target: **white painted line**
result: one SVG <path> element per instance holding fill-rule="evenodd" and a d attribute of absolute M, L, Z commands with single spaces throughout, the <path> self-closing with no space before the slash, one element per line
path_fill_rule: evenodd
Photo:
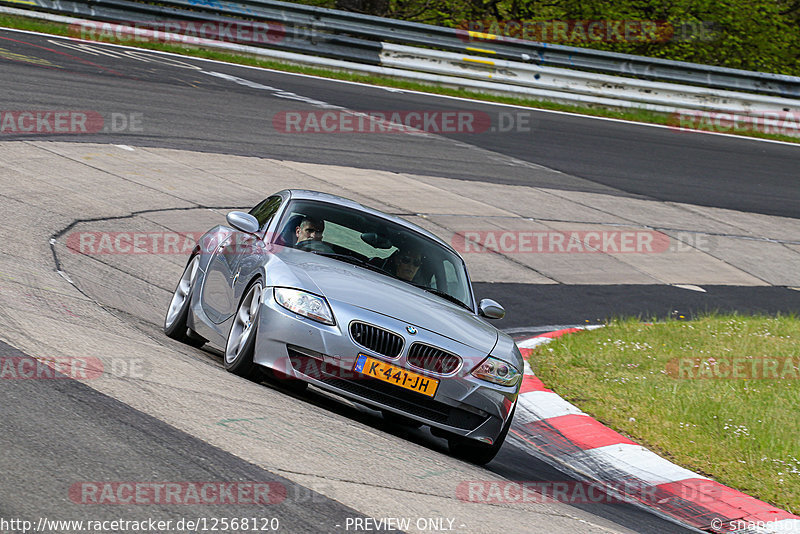
<path fill-rule="evenodd" d="M 573 112 L 535 108 L 519 105 L 508 104 L 447 95 L 442 95 L 415 90 L 388 88 L 360 82 L 341 80 L 306 74 L 289 72 L 248 65 L 242 65 L 216 60 L 161 51 L 108 43 L 103 43 L 32 31 L 9 28 L 3 28 L 4 31 L 9 31 L 89 43 L 128 49 L 169 56 L 188 58 L 199 61 L 277 73 L 283 75 L 325 80 L 332 82 L 385 90 L 393 92 L 431 97 L 515 109 L 532 110 L 538 112 L 590 119 L 648 127 L 674 130 L 674 127 L 669 126 L 615 118 L 600 117 Z M 737 135 L 719 132 L 693 131 L 691 133 L 720 136 L 750 141 L 778 144 L 796 147 L 800 147 L 800 143 L 796 143 Z M 4 12 L 1 6 L 0 12 Z"/>
<path fill-rule="evenodd" d="M 616 469 L 620 470 L 626 476 L 632 476 L 639 480 L 655 485 L 693 478 L 707 479 L 707 478 L 672 463 L 640 445 L 624 444 L 610 445 L 583 451 L 580 456 L 587 455 L 597 462 L 606 462 Z M 607 467 L 603 467 L 601 473 L 609 471 Z M 580 462 L 580 457 L 575 459 Z"/>
<path fill-rule="evenodd" d="M 524 423 L 568 415 L 586 415 L 585 413 L 553 392 L 537 391 L 524 393 L 519 396 L 518 408 L 515 414 L 514 421 Z"/>
<path fill-rule="evenodd" d="M 518 341 L 516 345 L 520 348 L 530 349 L 549 342 L 556 338 L 551 338 L 539 336 L 536 336 Z M 556 329 L 559 330 L 565 330 L 573 328 L 576 328 L 580 330 L 593 330 L 602 328 L 606 325 L 590 325 L 584 326 L 581 325 L 577 326 L 568 326 L 564 328 Z"/>
<path fill-rule="evenodd" d="M 699 286 L 690 284 L 672 284 L 674 287 L 693 291 L 701 292 L 705 293 L 706 291 L 705 289 Z"/>
<path fill-rule="evenodd" d="M 585 324 L 572 324 L 568 325 L 546 325 L 506 328 L 500 330 L 508 334 L 540 332 L 544 333 L 573 328 L 582 328 L 586 326 Z"/>
<path fill-rule="evenodd" d="M 72 285 L 74 285 L 74 283 L 70 278 L 64 271 L 60 270 L 58 270 L 57 273 L 69 283 Z"/>
<path fill-rule="evenodd" d="M 553 340 L 551 338 L 539 337 L 534 337 L 518 342 L 517 344 L 519 348 L 531 349 L 538 346 L 543 344 L 548 343 Z"/>
<path fill-rule="evenodd" d="M 223 73 L 212 71 L 206 71 L 200 70 L 201 73 L 230 81 L 251 88 L 263 90 L 271 92 L 276 97 L 300 102 L 324 109 L 333 109 L 347 111 L 346 108 L 287 91 L 235 76 Z"/>
<path fill-rule="evenodd" d="M 526 358 L 523 362 L 524 366 L 523 373 L 525 375 L 535 376 L 535 374 L 529 364 Z"/>

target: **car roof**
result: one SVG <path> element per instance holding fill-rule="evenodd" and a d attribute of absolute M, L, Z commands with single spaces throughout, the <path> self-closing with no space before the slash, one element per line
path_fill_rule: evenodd
<path fill-rule="evenodd" d="M 350 199 L 333 194 L 310 190 L 298 189 L 286 189 L 277 194 L 287 193 L 291 200 L 313 200 L 336 204 L 366 212 L 376 216 L 382 217 L 404 227 L 419 233 L 435 241 L 450 250 L 456 252 L 449 244 L 434 234 L 400 217 L 386 213 L 376 209 L 368 207 Z"/>

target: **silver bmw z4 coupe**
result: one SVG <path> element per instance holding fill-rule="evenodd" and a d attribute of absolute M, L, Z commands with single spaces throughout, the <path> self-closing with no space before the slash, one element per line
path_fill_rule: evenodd
<path fill-rule="evenodd" d="M 261 202 L 248 213 L 236 211 L 227 214 L 227 225 L 216 226 L 203 235 L 192 253 L 168 307 L 163 330 L 169 337 L 197 346 L 207 343 L 223 351 L 226 370 L 250 378 L 263 371 L 292 389 L 301 390 L 311 384 L 382 412 L 386 419 L 413 426 L 428 425 L 434 434 L 447 439 L 452 455 L 480 465 L 493 460 L 509 430 L 521 383 L 524 361 L 514 341 L 484 320 L 502 318 L 505 311 L 489 298 L 476 302 L 464 261 L 452 247 L 429 232 L 402 219 L 333 195 L 303 190 L 283 190 Z"/>

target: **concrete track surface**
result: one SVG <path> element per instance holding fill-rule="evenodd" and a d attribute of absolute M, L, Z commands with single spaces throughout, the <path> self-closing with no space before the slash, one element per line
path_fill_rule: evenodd
<path fill-rule="evenodd" d="M 248 208 L 272 192 L 291 186 L 333 192 L 405 217 L 454 243 L 466 232 L 519 236 L 526 232 L 569 233 L 658 232 L 664 249 L 628 253 L 555 251 L 542 254 L 512 248 L 464 253 L 482 296 L 512 295 L 508 327 L 531 329 L 571 316 L 584 319 L 578 295 L 559 305 L 559 288 L 592 287 L 621 303 L 629 295 L 659 295 L 664 307 L 680 306 L 684 294 L 698 299 L 700 287 L 735 309 L 798 309 L 800 228 L 788 164 L 797 161 L 796 148 L 730 140 L 741 151 L 750 146 L 756 160 L 771 150 L 778 164 L 772 176 L 787 193 L 771 204 L 769 190 L 742 201 L 736 189 L 758 188 L 741 181 L 721 192 L 719 202 L 694 203 L 691 184 L 648 196 L 598 176 L 614 174 L 605 165 L 592 177 L 519 157 L 518 139 L 485 136 L 473 142 L 438 135 L 366 136 L 279 136 L 245 114 L 248 109 L 266 117 L 283 109 L 311 109 L 344 97 L 315 79 L 301 98 L 298 78 L 188 60 L 206 72 L 155 62 L 68 50 L 40 37 L 5 32 L 3 64 L 4 109 L 91 109 L 145 114 L 144 133 L 103 133 L 70 137 L 13 135 L 0 142 L 0 205 L 6 230 L 0 267 L 0 355 L 6 358 L 89 358 L 100 376 L 86 380 L 0 380 L 0 409 L 5 430 L 0 438 L 0 516 L 57 519 L 279 517 L 283 532 L 346 532 L 364 518 L 411 518 L 410 531 L 431 531 L 419 518 L 442 519 L 457 532 L 682 532 L 683 528 L 628 505 L 536 502 L 484 505 L 459 500 L 459 486 L 474 480 L 565 480 L 512 439 L 489 468 L 477 468 L 448 457 L 444 443 L 427 432 L 389 426 L 375 413 L 316 391 L 297 397 L 272 385 L 251 383 L 224 372 L 219 353 L 193 349 L 168 340 L 160 331 L 165 307 L 187 258 L 174 250 L 103 248 L 80 237 L 200 232 L 223 221 L 228 209 Z M 285 501 L 271 505 L 82 504 L 69 489 L 89 481 L 164 482 L 168 481 L 273 482 L 285 488 Z M 378 91 L 347 85 L 352 98 L 375 99 Z M 718 152 L 706 145 L 705 158 L 723 159 L 735 149 Z M 553 305 L 537 306 L 535 298 L 540 289 Z M 633 298 L 633 314 L 653 303 Z M 620 171 L 632 181 L 636 169 Z M 720 137 L 709 144 L 725 146 Z"/>

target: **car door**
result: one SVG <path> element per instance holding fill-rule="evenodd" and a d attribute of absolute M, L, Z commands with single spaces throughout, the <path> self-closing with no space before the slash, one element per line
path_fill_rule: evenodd
<path fill-rule="evenodd" d="M 218 244 L 212 253 L 207 272 L 202 305 L 210 320 L 217 324 L 225 322 L 235 313 L 241 288 L 237 292 L 237 282 L 249 280 L 252 272 L 263 259 L 263 238 L 268 226 L 281 204 L 281 197 L 273 196 L 261 202 L 249 212 L 259 221 L 260 230 L 258 235 L 249 234 L 233 229 L 229 236 Z"/>

